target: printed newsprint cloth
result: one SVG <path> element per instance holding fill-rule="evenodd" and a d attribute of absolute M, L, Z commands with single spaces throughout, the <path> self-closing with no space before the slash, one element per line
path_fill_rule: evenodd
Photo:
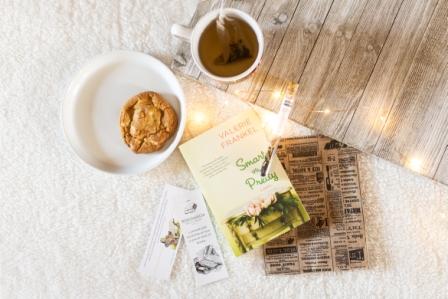
<path fill-rule="evenodd" d="M 283 139 L 279 147 L 278 155 L 295 189 L 299 195 L 311 219 L 308 223 L 281 236 L 263 246 L 266 274 L 285 274 L 345 270 L 367 267 L 367 258 L 365 242 L 364 222 L 358 172 L 358 156 L 359 151 L 326 137 L 320 136 Z"/>

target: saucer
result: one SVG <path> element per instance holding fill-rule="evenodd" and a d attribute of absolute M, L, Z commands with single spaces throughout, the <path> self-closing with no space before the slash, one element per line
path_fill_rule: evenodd
<path fill-rule="evenodd" d="M 152 56 L 137 52 L 125 51 L 117 51 L 98 56 L 87 63 L 75 77 L 71 83 L 62 104 L 62 125 L 66 139 L 78 157 L 92 167 L 109 173 L 128 174 L 136 174 L 145 172 L 159 165 L 175 150 L 184 132 L 186 120 L 186 105 L 183 91 L 177 79 L 167 66 Z M 176 112 L 179 120 L 177 132 L 165 145 L 160 151 L 147 154 L 135 154 L 126 146 L 121 136 L 119 122 L 121 108 L 128 99 L 142 91 L 154 91 L 160 94 L 169 102 Z"/>

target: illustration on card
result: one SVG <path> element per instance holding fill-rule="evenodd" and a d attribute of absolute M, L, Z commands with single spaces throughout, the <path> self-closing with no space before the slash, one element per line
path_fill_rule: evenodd
<path fill-rule="evenodd" d="M 207 245 L 196 253 L 196 257 L 194 258 L 194 262 L 195 268 L 197 272 L 203 274 L 207 274 L 213 271 L 217 271 L 222 267 L 223 263 L 216 249 L 211 245 Z"/>
<path fill-rule="evenodd" d="M 168 227 L 169 227 L 168 231 L 166 235 L 160 239 L 160 242 L 165 245 L 165 247 L 175 250 L 178 244 L 181 233 L 180 227 L 180 223 L 174 219 L 171 219 Z"/>

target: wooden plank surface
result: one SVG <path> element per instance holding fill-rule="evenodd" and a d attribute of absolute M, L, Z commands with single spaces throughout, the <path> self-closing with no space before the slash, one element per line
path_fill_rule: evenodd
<path fill-rule="evenodd" d="M 439 163 L 438 169 L 436 172 L 436 176 L 435 174 L 434 179 L 448 185 L 448 145 L 445 150 L 445 152 L 440 164 Z"/>
<path fill-rule="evenodd" d="M 423 40 L 414 60 L 408 75 L 392 108 L 381 135 L 374 149 L 374 153 L 379 156 L 411 167 L 418 161 L 420 173 L 431 177 L 435 175 L 448 143 L 448 31 L 448 1 L 440 1 L 437 6 L 427 29 Z"/>
<path fill-rule="evenodd" d="M 403 3 L 388 39 L 383 49 L 375 68 L 343 139 L 343 141 L 349 144 L 356 144 L 358 148 L 371 153 L 380 135 L 388 115 L 405 79 L 421 41 L 438 0 L 429 0 L 425 1 L 417 0 L 410 0 Z"/>
<path fill-rule="evenodd" d="M 279 91 L 283 90 L 289 81 L 297 81 L 304 69 L 312 51 L 333 2 L 332 0 L 301 0 L 290 23 L 279 49 L 258 96 L 256 102 L 259 105 L 272 110 L 276 110 L 280 103 L 272 99 L 272 95 L 273 91 Z"/>
<path fill-rule="evenodd" d="M 350 51 L 350 44 L 368 0 L 355 1 L 351 0 L 345 1 L 336 1 L 332 7 L 312 54 L 302 75 L 299 79 L 300 88 L 296 99 L 297 103 L 294 111 L 293 118 L 303 123 L 312 115 L 320 112 L 315 112 L 317 103 L 324 93 L 332 88 L 332 82 L 336 81 L 341 74 L 340 67 L 348 51 Z M 329 108 L 325 106 L 322 110 Z"/>
<path fill-rule="evenodd" d="M 293 119 L 324 134 L 365 151 L 412 169 L 448 185 L 448 0 L 227 0 L 225 5 L 239 8 L 251 14 L 259 22 L 265 37 L 265 51 L 261 63 L 255 72 L 245 80 L 229 85 L 211 81 L 194 67 L 185 44 L 179 46 L 172 65 L 173 69 L 203 82 L 239 96 L 243 99 L 272 110 L 277 110 L 281 100 L 273 95 L 283 90 L 286 84 L 291 81 L 298 82 L 300 86 L 293 115 Z M 217 6 L 218 0 L 201 1 L 190 25 L 194 25 L 199 17 Z"/>
<path fill-rule="evenodd" d="M 337 71 L 327 75 L 324 81 L 316 78 L 321 84 L 318 88 L 314 89 L 315 93 L 309 95 L 307 103 L 308 108 L 306 118 L 297 119 L 312 128 L 318 129 L 327 136 L 333 136 L 340 141 L 349 124 L 351 117 L 358 105 L 360 98 L 374 68 L 379 55 L 400 7 L 402 0 L 372 0 L 367 3 L 343 59 L 337 67 Z M 310 73 L 319 66 L 319 60 L 310 67 Z M 299 108 L 298 115 L 303 115 L 300 110 L 301 106 L 296 106 L 296 112 Z M 330 113 L 315 113 L 315 111 L 330 111 Z M 309 86 L 302 86 L 302 89 L 307 90 Z M 296 113 L 293 118 L 296 119 Z"/>

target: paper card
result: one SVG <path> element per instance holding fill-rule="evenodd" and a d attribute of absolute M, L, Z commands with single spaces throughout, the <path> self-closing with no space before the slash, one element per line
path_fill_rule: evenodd
<path fill-rule="evenodd" d="M 169 280 L 182 235 L 180 226 L 180 222 L 175 216 L 175 209 L 177 205 L 179 193 L 179 188 L 169 185 L 165 185 L 161 201 L 152 229 L 143 258 L 139 267 L 139 271 L 146 276 L 163 280 Z"/>
<path fill-rule="evenodd" d="M 223 258 L 209 214 L 204 200 L 199 190 L 193 190 L 179 197 L 177 218 L 180 220 L 184 238 L 189 255 L 194 265 L 194 269 L 196 284 L 200 286 L 227 278 L 228 274 L 224 263 Z"/>

